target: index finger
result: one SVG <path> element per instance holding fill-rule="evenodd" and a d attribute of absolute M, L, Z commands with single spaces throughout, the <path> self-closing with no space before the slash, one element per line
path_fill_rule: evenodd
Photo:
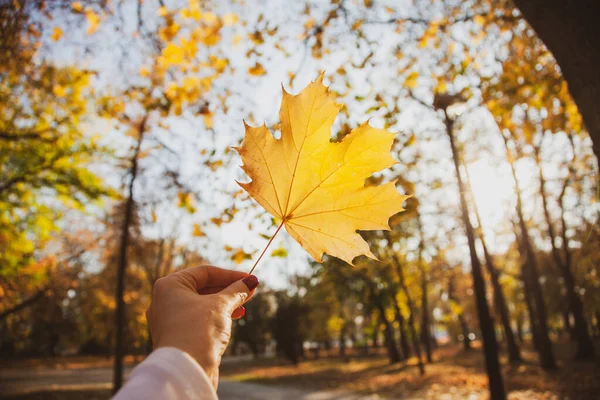
<path fill-rule="evenodd" d="M 181 279 L 184 283 L 195 291 L 199 291 L 206 288 L 222 288 L 228 286 L 232 283 L 248 276 L 249 274 L 245 272 L 225 269 L 210 265 L 202 265 L 197 267 L 193 267 L 181 270 L 175 273 L 174 276 Z"/>

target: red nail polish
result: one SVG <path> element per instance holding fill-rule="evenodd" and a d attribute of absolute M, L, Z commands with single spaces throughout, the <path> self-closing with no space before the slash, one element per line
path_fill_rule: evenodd
<path fill-rule="evenodd" d="M 240 309 L 241 307 L 241 316 L 239 317 L 244 317 L 246 313 L 245 307 L 241 306 Z"/>
<path fill-rule="evenodd" d="M 247 286 L 250 291 L 255 289 L 255 288 L 259 286 L 259 281 L 257 277 L 253 275 L 251 275 L 243 279 L 244 284 Z"/>

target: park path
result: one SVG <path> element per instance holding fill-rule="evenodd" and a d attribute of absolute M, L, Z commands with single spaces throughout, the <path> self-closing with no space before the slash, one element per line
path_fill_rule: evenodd
<path fill-rule="evenodd" d="M 78 368 L 76 369 L 30 370 L 8 370 L 0 371 L 0 398 L 18 398 L 18 396 L 40 392 L 57 391 L 87 391 L 110 390 L 112 379 L 112 368 Z M 343 391 L 315 391 L 286 387 L 281 387 L 251 383 L 245 383 L 222 380 L 219 386 L 219 400 L 287 400 L 293 399 L 302 400 L 374 400 L 380 398 L 373 395 L 369 396 Z M 132 368 L 127 368 L 125 372 L 129 372 Z"/>

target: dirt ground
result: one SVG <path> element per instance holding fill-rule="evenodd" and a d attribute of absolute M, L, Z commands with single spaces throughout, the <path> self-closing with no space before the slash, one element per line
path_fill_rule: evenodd
<path fill-rule="evenodd" d="M 434 353 L 434 362 L 427 366 L 424 377 L 419 374 L 416 357 L 395 365 L 390 365 L 382 354 L 369 357 L 352 358 L 347 362 L 339 358 L 326 358 L 301 362 L 296 367 L 279 360 L 260 360 L 227 365 L 221 371 L 222 377 L 237 381 L 329 389 L 338 388 L 366 394 L 377 394 L 383 397 L 398 398 L 451 398 L 486 397 L 487 378 L 484 369 L 482 352 L 476 349 L 466 352 L 456 345 L 437 349 Z M 505 383 L 511 399 L 600 399 L 600 364 L 596 362 L 572 362 L 573 349 L 570 343 L 556 346 L 555 352 L 560 367 L 555 371 L 545 371 L 538 366 L 536 356 L 532 351 L 524 351 L 525 361 L 519 365 L 508 365 L 503 359 Z"/>
<path fill-rule="evenodd" d="M 487 380 L 483 366 L 483 358 L 480 349 L 465 351 L 455 345 L 435 349 L 433 363 L 426 365 L 426 375 L 420 376 L 415 357 L 391 366 L 387 361 L 382 348 L 368 356 L 351 355 L 346 361 L 333 354 L 321 354 L 320 358 L 303 361 L 294 366 L 280 359 L 237 360 L 224 362 L 221 369 L 223 393 L 229 393 L 221 399 L 249 399 L 243 385 L 252 385 L 254 391 L 268 393 L 327 393 L 338 390 L 356 397 L 347 398 L 429 399 L 487 399 Z M 52 400 L 109 399 L 112 359 L 104 357 L 69 357 L 67 358 L 23 360 L 0 363 L 0 387 L 20 383 L 22 387 L 38 385 L 36 390 L 7 395 L 4 390 L 0 389 L 0 399 L 27 400 L 48 399 Z M 556 345 L 555 352 L 560 367 L 554 371 L 545 371 L 537 366 L 536 354 L 530 350 L 523 351 L 525 361 L 518 365 L 509 365 L 503 360 L 505 383 L 511 399 L 600 399 L 600 362 L 577 362 L 572 360 L 573 348 L 571 344 Z M 129 356 L 127 363 L 130 368 L 142 359 Z M 313 358 L 313 354 L 306 355 Z"/>

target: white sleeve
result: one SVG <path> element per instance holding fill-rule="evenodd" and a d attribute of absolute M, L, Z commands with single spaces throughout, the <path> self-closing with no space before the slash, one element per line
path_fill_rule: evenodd
<path fill-rule="evenodd" d="M 163 399 L 170 400 L 218 400 L 217 395 L 205 372 L 193 358 L 181 350 L 171 347 L 163 347 L 155 351 L 133 370 L 126 383 L 114 397 L 113 400 Z"/>

